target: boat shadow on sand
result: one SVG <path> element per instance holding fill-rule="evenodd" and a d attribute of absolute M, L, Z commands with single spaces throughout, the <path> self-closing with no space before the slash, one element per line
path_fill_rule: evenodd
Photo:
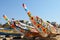
<path fill-rule="evenodd" d="M 55 38 L 43 38 L 38 37 L 34 38 L 24 38 L 21 40 L 58 40 Z"/>

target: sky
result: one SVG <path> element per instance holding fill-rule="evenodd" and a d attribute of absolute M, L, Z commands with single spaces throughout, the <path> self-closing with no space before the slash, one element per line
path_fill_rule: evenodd
<path fill-rule="evenodd" d="M 10 20 L 12 19 L 10 18 L 15 18 L 17 20 L 29 20 L 29 16 L 28 18 L 27 14 L 23 8 L 22 5 L 24 2 L 26 4 L 28 8 L 31 12 L 33 16 L 38 16 L 44 20 L 47 21 L 47 20 L 51 22 L 55 22 L 54 21 L 58 23 L 59 25 L 60 23 L 60 0 L 0 0 L 0 23 L 1 23 L 3 24 L 7 22 L 3 19 L 3 17 L 1 16 L 6 15 L 7 15 Z"/>

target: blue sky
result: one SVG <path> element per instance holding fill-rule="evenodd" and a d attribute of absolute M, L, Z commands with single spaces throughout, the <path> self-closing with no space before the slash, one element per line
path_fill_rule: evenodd
<path fill-rule="evenodd" d="M 14 18 L 17 20 L 21 19 L 28 20 L 29 20 L 29 18 L 26 13 L 22 6 L 22 3 L 25 3 L 26 4 L 28 8 L 31 12 L 33 16 L 38 16 L 42 18 L 42 19 L 47 21 L 48 19 L 50 22 L 54 21 L 60 24 L 60 0 L 0 0 L 0 23 L 5 23 L 6 22 L 3 18 L 2 16 L 3 14 L 7 15 L 9 19 Z"/>

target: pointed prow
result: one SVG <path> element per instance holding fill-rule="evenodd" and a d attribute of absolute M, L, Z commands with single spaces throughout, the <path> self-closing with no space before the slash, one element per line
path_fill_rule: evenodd
<path fill-rule="evenodd" d="M 26 5 L 23 3 L 22 5 L 25 10 L 27 13 L 29 17 L 31 17 L 31 13 L 28 9 Z"/>
<path fill-rule="evenodd" d="M 3 15 L 3 17 L 7 22 L 9 20 L 6 15 Z"/>

